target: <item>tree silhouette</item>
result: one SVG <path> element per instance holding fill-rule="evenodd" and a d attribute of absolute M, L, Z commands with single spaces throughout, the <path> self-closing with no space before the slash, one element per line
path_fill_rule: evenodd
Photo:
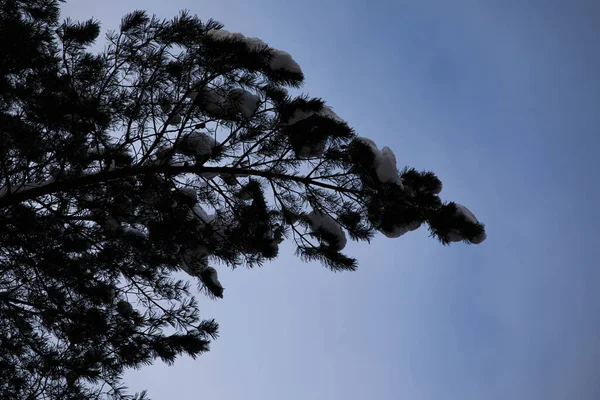
<path fill-rule="evenodd" d="M 59 23 L 59 0 L 5 0 L 0 4 L 0 350 L 0 398 L 15 399 L 61 399 L 130 398 L 120 380 L 125 369 L 145 365 L 159 359 L 171 364 L 181 353 L 194 357 L 208 350 L 210 340 L 217 336 L 217 323 L 201 319 L 188 281 L 174 278 L 174 272 L 184 270 L 198 282 L 201 290 L 211 298 L 224 296 L 215 265 L 253 267 L 278 257 L 278 245 L 286 239 L 294 241 L 298 256 L 307 261 L 318 261 L 335 271 L 356 269 L 356 261 L 343 253 L 347 240 L 369 241 L 377 231 L 394 238 L 427 224 L 432 236 L 444 244 L 459 241 L 479 243 L 485 239 L 484 227 L 465 206 L 440 200 L 442 185 L 434 173 L 407 168 L 398 171 L 393 151 L 359 135 L 320 98 L 289 94 L 303 84 L 303 71 L 289 54 L 270 47 L 259 39 L 225 31 L 220 23 L 183 12 L 171 20 L 160 20 L 138 10 L 123 17 L 119 30 L 108 34 L 106 48 L 98 55 L 88 51 L 101 32 L 97 21 Z"/>

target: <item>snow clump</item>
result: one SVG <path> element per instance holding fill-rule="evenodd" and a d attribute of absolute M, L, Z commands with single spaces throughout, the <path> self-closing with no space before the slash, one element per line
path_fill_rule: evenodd
<path fill-rule="evenodd" d="M 403 189 L 403 186 L 401 178 L 397 168 L 397 163 L 395 155 L 389 147 L 383 147 L 380 151 L 374 141 L 368 138 L 358 137 L 355 140 L 359 141 L 369 146 L 375 157 L 375 168 L 378 179 L 383 183 L 395 183 Z"/>
<path fill-rule="evenodd" d="M 451 242 L 458 242 L 467 239 L 470 243 L 475 244 L 479 244 L 486 240 L 487 236 L 485 231 L 478 235 L 472 238 L 466 238 L 461 235 L 457 230 L 451 230 L 447 235 L 448 240 Z M 466 206 L 459 204 L 455 203 L 456 207 L 456 215 L 464 219 L 468 222 L 474 224 L 478 224 L 479 222 L 475 216 Z"/>
<path fill-rule="evenodd" d="M 246 118 L 251 117 L 255 113 L 258 108 L 260 101 L 260 97 L 248 91 L 241 89 L 234 89 L 230 91 L 230 95 L 235 97 L 239 102 L 239 110 L 242 115 Z"/>
<path fill-rule="evenodd" d="M 211 29 L 206 34 L 215 40 L 239 40 L 245 42 L 251 50 L 259 50 L 268 47 L 266 43 L 256 37 L 249 38 L 240 33 L 233 33 L 223 29 Z M 302 74 L 302 71 L 299 65 L 290 54 L 284 51 L 272 48 L 269 49 L 272 51 L 272 57 L 269 66 L 272 71 L 282 70 L 294 73 Z"/>
<path fill-rule="evenodd" d="M 330 216 L 317 211 L 313 211 L 307 216 L 310 223 L 310 227 L 313 232 L 321 229 L 327 232 L 332 235 L 336 237 L 336 243 L 330 243 L 330 245 L 338 251 L 343 250 L 347 243 L 347 240 L 344 232 L 341 226 Z"/>
<path fill-rule="evenodd" d="M 182 141 L 189 150 L 193 152 L 197 156 L 211 156 L 215 148 L 221 144 L 217 140 L 203 132 L 193 132 L 188 135 L 184 137 Z"/>
<path fill-rule="evenodd" d="M 384 231 L 380 229 L 381 234 L 382 233 L 389 238 L 397 238 L 407 233 L 418 229 L 422 224 L 421 222 L 415 221 L 415 222 L 405 225 L 401 225 L 394 227 L 394 229 L 390 231 Z"/>

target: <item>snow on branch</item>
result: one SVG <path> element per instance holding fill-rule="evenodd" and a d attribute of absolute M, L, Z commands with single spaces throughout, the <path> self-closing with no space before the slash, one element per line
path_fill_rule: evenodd
<path fill-rule="evenodd" d="M 269 65 L 272 70 L 283 70 L 295 73 L 302 74 L 302 70 L 298 64 L 289 53 L 281 50 L 271 48 L 261 40 L 257 38 L 248 38 L 240 33 L 232 33 L 223 29 L 213 29 L 208 32 L 207 35 L 215 40 L 235 40 L 244 42 L 252 50 L 261 50 L 267 47 L 272 53 L 272 57 Z"/>
<path fill-rule="evenodd" d="M 318 211 L 313 211 L 306 216 L 310 222 L 310 227 L 313 233 L 322 230 L 326 232 L 334 238 L 333 242 L 328 244 L 337 251 L 343 250 L 347 244 L 347 240 L 344 232 L 341 226 L 331 216 Z"/>
<path fill-rule="evenodd" d="M 377 176 L 382 183 L 393 183 L 402 188 L 403 186 L 401 178 L 398 171 L 396 158 L 394 152 L 388 147 L 384 147 L 380 150 L 372 139 L 361 137 L 357 137 L 356 140 L 365 144 L 369 147 L 375 158 L 374 166 L 375 165 Z"/>

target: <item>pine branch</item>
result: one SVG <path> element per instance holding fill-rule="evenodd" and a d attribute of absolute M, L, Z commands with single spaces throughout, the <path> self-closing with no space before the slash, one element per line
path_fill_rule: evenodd
<path fill-rule="evenodd" d="M 200 290 L 212 298 L 223 296 L 223 287 L 211 262 L 234 268 L 244 263 L 250 268 L 277 257 L 280 243 L 290 236 L 302 261 L 317 261 L 334 271 L 356 270 L 357 261 L 342 253 L 348 238 L 368 242 L 376 231 L 395 238 L 426 223 L 432 235 L 444 244 L 460 241 L 480 244 L 485 238 L 484 227 L 464 205 L 440 200 L 441 183 L 434 173 L 407 168 L 398 172 L 394 153 L 359 135 L 320 98 L 290 95 L 286 88 L 299 88 L 305 79 L 299 64 L 289 55 L 258 40 L 223 30 L 223 25 L 210 19 L 205 23 L 185 12 L 170 21 L 147 16 L 143 10 L 124 16 L 119 32 L 109 32 L 107 48 L 96 56 L 87 50 L 100 31 L 97 21 L 59 23 L 59 0 L 13 3 L 0 9 L 0 29 L 6 37 L 0 62 L 0 223 L 0 398 L 142 399 L 144 395 L 129 396 L 120 381 L 126 368 L 145 366 L 158 358 L 170 364 L 182 354 L 194 357 L 208 350 L 209 341 L 216 338 L 216 323 L 202 319 L 188 281 L 172 279 L 172 273 L 182 270 L 197 280 Z"/>
<path fill-rule="evenodd" d="M 168 175 L 177 175 L 185 173 L 191 173 L 244 174 L 272 179 L 291 181 L 307 185 L 312 185 L 345 193 L 361 194 L 358 190 L 345 188 L 325 183 L 312 178 L 271 172 L 260 170 L 254 170 L 242 168 L 220 167 L 172 166 L 137 166 L 135 167 L 126 167 L 115 170 L 106 170 L 76 178 L 64 180 L 42 185 L 30 184 L 28 189 L 5 194 L 0 197 L 0 208 L 5 207 L 43 196 L 64 191 L 79 189 L 87 186 L 134 176 L 153 175 L 163 174 Z"/>

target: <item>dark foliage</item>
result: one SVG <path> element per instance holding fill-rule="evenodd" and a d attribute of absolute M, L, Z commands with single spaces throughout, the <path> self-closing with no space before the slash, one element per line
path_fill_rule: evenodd
<path fill-rule="evenodd" d="M 484 238 L 483 226 L 462 206 L 440 200 L 441 183 L 433 173 L 406 168 L 390 180 L 381 179 L 382 152 L 363 140 L 320 99 L 288 94 L 286 87 L 299 88 L 305 77 L 290 56 L 255 39 L 226 33 L 217 21 L 203 21 L 184 12 L 172 20 L 160 20 L 138 10 L 124 17 L 119 30 L 108 34 L 106 49 L 99 55 L 88 51 L 100 33 L 98 21 L 59 22 L 59 0 L 0 1 L 0 321 L 0 399 L 59 399 L 136 398 L 126 393 L 120 379 L 126 368 L 137 368 L 159 359 L 170 364 L 181 354 L 194 357 L 208 350 L 210 340 L 217 336 L 217 323 L 201 318 L 189 282 L 175 278 L 178 270 L 193 276 L 204 294 L 221 298 L 224 293 L 215 265 L 254 267 L 277 257 L 279 244 L 286 238 L 295 242 L 300 258 L 320 262 L 334 271 L 355 270 L 357 261 L 342 253 L 347 236 L 356 241 L 369 241 L 378 230 L 393 238 L 428 223 L 432 235 L 444 244 L 461 240 L 479 244 Z"/>

